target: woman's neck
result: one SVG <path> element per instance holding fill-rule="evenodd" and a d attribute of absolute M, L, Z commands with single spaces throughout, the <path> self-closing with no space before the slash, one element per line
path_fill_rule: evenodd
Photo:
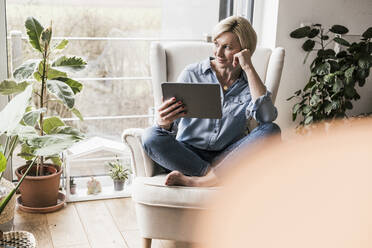
<path fill-rule="evenodd" d="M 241 73 L 242 69 L 238 66 L 234 68 L 232 67 L 219 67 L 212 59 L 211 64 L 213 69 L 216 73 L 217 78 L 222 86 L 223 87 L 230 87 L 239 77 Z"/>

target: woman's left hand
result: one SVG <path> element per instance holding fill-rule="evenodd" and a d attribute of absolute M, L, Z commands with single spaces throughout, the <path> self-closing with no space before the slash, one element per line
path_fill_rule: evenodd
<path fill-rule="evenodd" d="M 250 50 L 246 49 L 243 50 L 239 52 L 234 55 L 233 66 L 235 67 L 238 65 L 240 65 L 243 70 L 248 70 L 252 68 L 254 68 L 253 67 L 251 59 L 251 54 Z"/>

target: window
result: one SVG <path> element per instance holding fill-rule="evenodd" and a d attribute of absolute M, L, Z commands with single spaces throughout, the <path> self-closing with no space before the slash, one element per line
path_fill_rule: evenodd
<path fill-rule="evenodd" d="M 88 138 L 99 137 L 114 141 L 120 142 L 120 135 L 124 129 L 133 127 L 142 128 L 151 125 L 153 103 L 149 57 L 149 49 L 151 41 L 186 40 L 205 40 L 205 34 L 209 33 L 218 20 L 218 1 L 212 0 L 201 1 L 197 0 L 129 0 L 123 1 L 109 0 L 105 1 L 73 0 L 19 0 L 6 2 L 8 54 L 9 71 L 13 70 L 24 61 L 32 57 L 33 53 L 31 48 L 26 42 L 27 37 L 24 28 L 24 22 L 27 16 L 34 16 L 45 26 L 52 22 L 54 39 L 66 38 L 70 41 L 65 53 L 83 56 L 88 62 L 88 69 L 72 76 L 85 84 L 83 92 L 78 96 L 76 106 L 84 116 L 85 121 L 81 122 L 67 112 L 62 115 L 65 121 L 79 128 L 86 134 Z M 14 168 L 25 162 L 19 158 L 14 156 Z"/>

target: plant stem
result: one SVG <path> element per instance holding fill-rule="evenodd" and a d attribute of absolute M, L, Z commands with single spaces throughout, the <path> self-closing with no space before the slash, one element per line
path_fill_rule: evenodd
<path fill-rule="evenodd" d="M 25 172 L 22 177 L 19 181 L 17 185 L 7 196 L 7 197 L 2 200 L 0 204 L 0 216 L 3 211 L 12 197 L 16 192 L 20 186 L 24 179 L 35 162 L 37 158 L 38 157 L 35 157 Z"/>
<path fill-rule="evenodd" d="M 42 82 L 41 89 L 40 104 L 41 106 L 39 107 L 43 108 L 44 106 L 44 97 L 46 89 L 46 80 L 47 76 L 46 74 L 47 68 L 46 70 L 47 64 L 47 56 L 48 48 L 46 44 L 44 48 L 43 59 L 43 65 Z M 42 155 L 40 158 L 40 164 L 37 168 L 36 175 L 43 175 L 44 173 L 44 159 Z M 43 113 L 40 113 L 40 135 L 42 136 L 44 135 L 43 126 Z"/>

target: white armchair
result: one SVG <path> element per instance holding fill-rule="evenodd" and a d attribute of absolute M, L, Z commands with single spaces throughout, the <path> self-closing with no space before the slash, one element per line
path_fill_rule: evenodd
<path fill-rule="evenodd" d="M 132 188 L 132 196 L 135 203 L 138 224 L 143 241 L 143 247 L 150 248 L 152 239 L 161 239 L 191 242 L 198 242 L 193 234 L 195 219 L 200 212 L 205 210 L 204 203 L 211 195 L 217 192 L 218 188 L 197 188 L 174 186 L 164 186 L 165 174 L 155 175 L 155 168 L 153 162 L 143 150 L 141 142 L 142 129 L 128 129 L 123 132 L 122 140 L 130 149 L 132 161 L 132 167 L 135 177 Z M 161 83 L 167 81 L 176 82 L 177 77 L 186 65 L 203 60 L 213 54 L 213 44 L 202 42 L 183 42 L 161 43 L 156 42 L 151 44 L 150 61 L 154 99 L 155 107 L 161 103 Z M 252 58 L 253 63 L 259 75 L 272 95 L 274 104 L 278 89 L 284 60 L 284 48 L 277 48 L 273 50 L 265 48 L 257 48 Z"/>

